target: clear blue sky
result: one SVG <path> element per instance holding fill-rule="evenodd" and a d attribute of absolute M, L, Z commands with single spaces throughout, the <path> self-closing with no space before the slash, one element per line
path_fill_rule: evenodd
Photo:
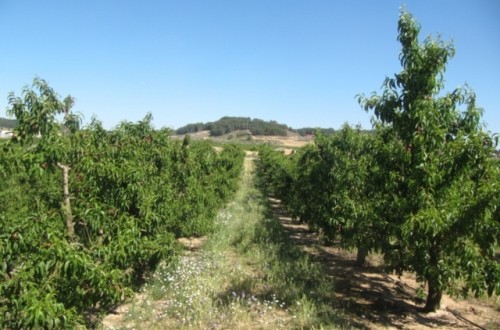
<path fill-rule="evenodd" d="M 477 94 L 478 104 L 486 110 L 483 119 L 490 131 L 500 133 L 500 0 L 459 0 L 441 1 L 419 0 L 394 1 L 274 0 L 228 0 L 128 1 L 96 0 L 78 1 L 0 0 L 0 115 L 4 117 L 8 92 L 13 91 L 19 96 L 23 86 L 30 84 L 34 76 L 42 77 L 63 97 L 70 94 L 76 98 L 75 110 L 82 113 L 87 124 L 94 114 L 109 129 L 124 120 L 135 121 L 142 119 L 149 112 L 153 113 L 155 127 L 179 127 L 189 123 L 213 121 L 223 116 L 243 116 L 277 121 L 296 128 L 308 126 L 338 128 L 345 122 L 369 128 L 372 114 L 364 112 L 357 103 L 355 94 L 379 92 L 384 78 L 400 71 L 397 26 L 400 5 L 405 5 L 422 26 L 422 37 L 440 34 L 444 40 L 453 40 L 457 53 L 449 64 L 446 74 L 446 91 L 468 82 Z"/>

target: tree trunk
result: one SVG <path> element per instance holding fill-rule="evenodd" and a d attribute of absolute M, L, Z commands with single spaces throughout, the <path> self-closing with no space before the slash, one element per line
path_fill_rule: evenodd
<path fill-rule="evenodd" d="M 63 195 L 64 199 L 63 208 L 66 220 L 66 225 L 68 234 L 72 239 L 75 234 L 70 202 L 69 185 L 69 170 L 70 170 L 69 166 L 58 163 L 57 166 L 62 170 L 63 176 Z"/>
<path fill-rule="evenodd" d="M 428 288 L 428 293 L 427 297 L 426 304 L 423 309 L 424 313 L 433 312 L 440 308 L 440 304 L 442 296 L 442 289 L 439 280 L 438 261 L 439 263 L 440 252 L 438 243 L 434 242 L 431 247 L 429 251 L 429 266 L 431 270 L 426 277 Z"/>
<path fill-rule="evenodd" d="M 356 266 L 361 267 L 365 264 L 367 253 L 368 255 L 368 251 L 366 247 L 359 245 L 357 249 Z"/>
<path fill-rule="evenodd" d="M 434 312 L 440 308 L 440 304 L 442 296 L 442 290 L 439 285 L 439 284 L 434 281 L 429 281 L 428 284 L 428 293 L 427 297 L 426 304 L 423 309 L 423 311 L 427 313 L 432 312 Z"/>

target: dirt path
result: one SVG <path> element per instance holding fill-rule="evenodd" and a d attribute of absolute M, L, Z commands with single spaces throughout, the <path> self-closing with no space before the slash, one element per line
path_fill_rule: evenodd
<path fill-rule="evenodd" d="M 380 265 L 381 257 L 372 255 L 367 258 L 367 265 L 361 268 L 355 266 L 356 253 L 340 249 L 338 246 L 328 246 L 322 245 L 317 234 L 309 230 L 308 225 L 295 223 L 283 210 L 278 200 L 270 198 L 270 203 L 274 213 L 288 232 L 292 240 L 310 255 L 311 259 L 315 260 L 323 264 L 329 275 L 333 277 L 336 284 L 335 288 L 337 300 L 336 307 L 342 310 L 352 323 L 370 329 L 500 329 L 500 311 L 494 307 L 480 300 L 473 299 L 465 300 L 456 300 L 444 294 L 441 309 L 434 313 L 424 314 L 419 312 L 418 303 L 424 303 L 415 300 L 418 285 L 411 274 L 404 274 L 401 278 L 384 273 Z"/>

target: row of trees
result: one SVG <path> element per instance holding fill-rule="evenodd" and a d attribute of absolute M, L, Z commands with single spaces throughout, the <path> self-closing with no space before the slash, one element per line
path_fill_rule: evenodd
<path fill-rule="evenodd" d="M 138 123 L 123 122 L 112 131 L 106 131 L 97 120 L 81 129 L 79 117 L 70 111 L 74 101 L 70 96 L 63 100 L 41 79 L 35 79 L 32 86 L 24 88 L 22 97 L 9 96 L 10 108 L 9 113 L 18 119 L 15 138 L 4 146 L 0 158 L 0 296 L 0 323 L 2 328 L 60 328 L 93 323 L 92 315 L 97 315 L 130 295 L 145 273 L 153 269 L 160 260 L 168 260 L 174 254 L 174 238 L 181 236 L 203 235 L 213 230 L 215 212 L 236 188 L 243 163 L 243 152 L 236 147 L 227 145 L 219 154 L 207 143 L 191 142 L 187 136 L 182 142 L 169 139 L 170 132 L 166 130 L 154 130 L 149 115 Z"/>
<path fill-rule="evenodd" d="M 307 146 L 288 158 L 278 152 L 265 148 L 261 150 L 260 174 L 269 183 L 270 191 L 282 199 L 293 215 L 322 232 L 328 240 L 338 239 L 345 248 L 357 247 L 359 264 L 370 250 L 383 253 L 388 269 L 396 272 L 411 271 L 428 287 L 425 311 L 435 311 L 439 306 L 443 291 L 466 295 L 471 291 L 476 293 L 500 294 L 500 266 L 496 252 L 500 235 L 500 163 L 493 156 L 497 143 L 492 136 L 484 132 L 480 122 L 482 110 L 476 106 L 474 93 L 467 88 L 459 88 L 450 93 L 442 93 L 444 72 L 447 61 L 454 53 L 452 45 L 428 37 L 422 44 L 418 39 L 420 27 L 409 13 L 402 11 L 398 27 L 402 51 L 400 56 L 402 71 L 384 82 L 385 89 L 382 95 L 359 96 L 360 104 L 367 110 L 373 110 L 375 132 L 370 135 L 345 125 L 339 134 L 329 137 L 317 136 L 315 145 Z"/>
<path fill-rule="evenodd" d="M 332 128 L 322 128 L 308 127 L 304 127 L 306 128 L 294 129 L 290 129 L 291 131 L 296 133 L 300 135 L 300 136 L 315 135 L 318 131 L 322 133 L 322 134 L 329 135 L 333 134 L 337 131 L 336 130 Z"/>

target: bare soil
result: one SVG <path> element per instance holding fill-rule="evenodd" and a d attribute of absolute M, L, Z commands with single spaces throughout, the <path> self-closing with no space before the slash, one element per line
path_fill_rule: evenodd
<path fill-rule="evenodd" d="M 290 135 L 288 136 L 253 136 L 252 140 L 259 142 L 273 142 L 282 146 L 286 149 L 287 148 L 297 148 L 313 142 L 314 138 L 310 136 L 308 137 L 302 137 L 298 135 Z"/>
<path fill-rule="evenodd" d="M 275 214 L 289 234 L 290 238 L 316 261 L 321 263 L 330 276 L 334 278 L 335 283 L 336 307 L 344 313 L 347 321 L 359 328 L 378 329 L 500 329 L 500 321 L 499 298 L 457 300 L 447 295 L 443 296 L 440 311 L 425 314 L 420 311 L 423 302 L 417 299 L 416 291 L 419 286 L 413 274 L 405 273 L 400 277 L 384 272 L 382 265 L 382 258 L 378 255 L 368 255 L 365 267 L 355 267 L 356 255 L 355 251 L 348 251 L 341 249 L 338 245 L 328 246 L 324 245 L 317 233 L 311 231 L 306 224 L 299 224 L 291 219 L 283 210 L 278 200 L 270 198 L 270 202 Z"/>
<path fill-rule="evenodd" d="M 191 251 L 200 249 L 205 241 L 206 241 L 206 237 L 192 237 L 188 238 L 178 238 L 177 241 L 179 243 L 187 249 Z"/>
<path fill-rule="evenodd" d="M 234 139 L 244 141 L 248 141 L 256 143 L 256 144 L 269 143 L 280 147 L 278 148 L 287 154 L 291 153 L 293 149 L 303 147 L 304 145 L 312 143 L 314 140 L 314 136 L 301 136 L 290 131 L 287 136 L 266 136 L 268 135 L 256 136 L 252 135 L 249 131 L 236 131 L 217 137 L 211 137 L 209 131 L 202 131 L 189 134 L 193 140 L 206 140 L 211 139 L 215 141 L 229 141 Z M 174 135 L 173 138 L 178 139 L 183 139 L 185 135 Z"/>

